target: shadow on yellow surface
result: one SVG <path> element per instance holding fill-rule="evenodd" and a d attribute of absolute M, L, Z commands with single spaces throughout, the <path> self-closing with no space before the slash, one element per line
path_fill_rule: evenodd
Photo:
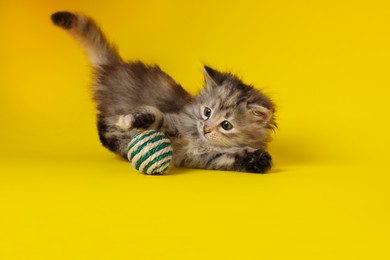
<path fill-rule="evenodd" d="M 388 103 L 390 80 L 389 75 L 389 4 L 384 1 L 262 1 L 109 1 L 35 1 L 18 0 L 0 2 L 0 143 L 0 259 L 305 259 L 389 259 L 389 180 L 388 151 L 389 143 Z M 90 71 L 81 50 L 67 34 L 51 25 L 49 15 L 59 9 L 83 12 L 97 19 L 110 39 L 117 43 L 123 57 L 158 64 L 194 94 L 202 85 L 201 67 L 203 62 L 222 70 L 229 70 L 241 76 L 247 82 L 270 93 L 277 104 L 279 128 L 270 147 L 275 163 L 271 173 L 263 175 L 175 168 L 169 175 L 157 177 L 142 175 L 131 169 L 129 163 L 108 152 L 99 144 L 96 132 L 94 106 L 90 97 Z"/>

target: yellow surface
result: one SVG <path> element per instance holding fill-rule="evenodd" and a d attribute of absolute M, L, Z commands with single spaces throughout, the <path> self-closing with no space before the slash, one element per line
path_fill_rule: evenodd
<path fill-rule="evenodd" d="M 390 259 L 389 168 L 390 21 L 388 1 L 172 1 L 85 1 L 1 0 L 0 8 L 0 259 L 330 259 Z M 57 10 L 73 10 L 88 14 L 96 18 L 107 34 L 120 48 L 122 56 L 158 64 L 194 94 L 202 85 L 201 63 L 239 74 L 246 81 L 266 90 L 278 104 L 279 129 L 270 148 L 276 165 L 270 174 L 264 175 L 185 169 L 175 169 L 170 175 L 159 177 L 141 175 L 100 146 L 96 133 L 94 105 L 90 97 L 90 71 L 85 57 L 73 39 L 51 24 L 48 15 Z"/>

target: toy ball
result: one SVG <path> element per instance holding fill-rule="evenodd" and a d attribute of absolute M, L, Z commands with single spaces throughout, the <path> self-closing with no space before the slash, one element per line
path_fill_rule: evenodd
<path fill-rule="evenodd" d="M 155 130 L 149 130 L 137 134 L 133 137 L 128 146 L 128 151 L 127 156 L 133 168 L 145 174 L 150 175 L 158 175 L 165 174 L 169 170 L 172 159 L 173 151 L 172 146 L 170 141 L 162 132 Z"/>

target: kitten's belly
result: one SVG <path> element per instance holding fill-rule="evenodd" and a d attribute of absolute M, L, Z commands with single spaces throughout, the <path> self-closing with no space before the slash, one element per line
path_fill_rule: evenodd
<path fill-rule="evenodd" d="M 180 166 L 198 168 L 202 168 L 206 164 L 208 156 L 213 154 L 216 152 L 214 148 L 208 145 L 203 144 L 199 142 L 186 141 L 182 139 L 172 140 L 173 150 L 173 160 L 175 166 Z"/>

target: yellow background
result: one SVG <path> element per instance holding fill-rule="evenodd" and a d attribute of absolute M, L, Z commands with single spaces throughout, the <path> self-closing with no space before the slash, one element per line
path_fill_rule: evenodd
<path fill-rule="evenodd" d="M 390 7 L 388 1 L 308 1 L 203 1 L 153 0 L 131 1 L 97 1 L 1 0 L 0 7 L 0 260 L 21 259 L 389 259 L 389 197 L 389 163 L 390 33 Z M 276 164 L 270 174 L 263 175 L 175 168 L 170 175 L 159 177 L 141 175 L 100 145 L 96 133 L 94 104 L 91 100 L 90 71 L 85 55 L 70 36 L 50 23 L 49 14 L 59 10 L 69 10 L 85 13 L 95 18 L 111 40 L 117 44 L 123 57 L 158 64 L 193 94 L 202 86 L 202 64 L 233 72 L 270 94 L 278 105 L 278 121 L 280 127 L 270 148 Z"/>

